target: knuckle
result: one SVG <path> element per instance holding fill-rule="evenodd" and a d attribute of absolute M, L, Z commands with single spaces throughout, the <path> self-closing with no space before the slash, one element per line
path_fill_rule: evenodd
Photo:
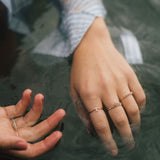
<path fill-rule="evenodd" d="M 133 108 L 128 111 L 130 113 L 127 113 L 134 117 L 135 116 L 139 114 L 139 110 L 138 107 L 135 107 Z"/>
<path fill-rule="evenodd" d="M 110 77 L 104 77 L 102 78 L 101 79 L 101 88 L 102 88 L 106 91 L 110 90 L 108 89 L 114 86 L 114 79 Z"/>
<path fill-rule="evenodd" d="M 91 87 L 83 87 L 82 89 L 81 87 L 80 94 L 83 96 L 81 97 L 85 97 L 89 98 L 95 96 L 95 92 L 93 88 Z"/>
<path fill-rule="evenodd" d="M 104 133 L 102 132 L 106 131 L 107 128 L 105 124 L 102 123 L 95 126 L 97 132 L 100 133 Z"/>
<path fill-rule="evenodd" d="M 126 118 L 123 116 L 119 117 L 118 116 L 115 120 L 115 125 L 119 126 L 117 127 L 122 127 L 126 125 Z"/>
<path fill-rule="evenodd" d="M 125 78 L 125 75 L 124 74 L 119 72 L 120 73 L 116 73 L 114 79 L 115 77 L 116 82 L 117 82 L 121 81 L 122 83 L 122 79 L 124 82 Z"/>
<path fill-rule="evenodd" d="M 137 101 L 140 106 L 144 106 L 146 102 L 146 97 L 144 93 L 143 95 L 139 96 L 138 100 Z"/>
<path fill-rule="evenodd" d="M 130 78 L 131 77 L 135 76 L 135 73 L 131 67 L 130 67 L 126 69 L 125 68 L 124 73 L 125 75 Z"/>

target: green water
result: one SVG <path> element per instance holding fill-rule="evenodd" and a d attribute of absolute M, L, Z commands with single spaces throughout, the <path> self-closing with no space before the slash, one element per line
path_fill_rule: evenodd
<path fill-rule="evenodd" d="M 108 15 L 106 19 L 109 28 L 116 27 L 118 28 L 123 27 L 132 31 L 136 36 L 139 42 L 143 54 L 144 64 L 142 65 L 133 65 L 134 70 L 135 70 L 147 96 L 147 103 L 145 112 L 142 115 L 142 124 L 140 132 L 135 138 L 136 146 L 132 151 L 127 150 L 123 145 L 119 144 L 119 155 L 115 157 L 110 156 L 105 150 L 97 137 L 88 135 L 74 108 L 69 95 L 69 80 L 71 64 L 66 59 L 47 56 L 34 55 L 30 54 L 31 48 L 41 40 L 46 34 L 52 30 L 51 26 L 55 29 L 58 23 L 58 11 L 54 8 L 48 12 L 48 7 L 40 12 L 47 12 L 48 14 L 55 13 L 53 21 L 49 20 L 47 27 L 43 27 L 48 30 L 41 32 L 37 26 L 39 25 L 41 19 L 45 19 L 43 14 L 42 18 L 37 20 L 36 25 L 32 20 L 34 31 L 32 34 L 25 37 L 21 37 L 19 47 L 22 48 L 18 53 L 18 57 L 16 59 L 11 53 L 9 54 L 11 58 L 9 60 L 5 60 L 5 64 L 1 63 L 1 67 L 5 70 L 6 74 L 0 77 L 0 102 L 2 106 L 16 103 L 19 99 L 23 90 L 30 87 L 33 91 L 33 95 L 39 92 L 43 93 L 45 95 L 44 106 L 44 111 L 41 119 L 45 119 L 58 108 L 64 108 L 68 115 L 63 119 L 64 125 L 63 137 L 56 147 L 49 152 L 35 159 L 38 160 L 91 160 L 153 160 L 160 160 L 160 105 L 159 101 L 160 95 L 160 50 L 160 9 L 155 0 L 151 1 L 151 0 L 104 0 L 105 5 L 108 11 Z M 7 42 L 6 44 L 10 45 L 10 50 L 13 51 L 16 45 L 13 35 L 10 39 L 15 43 Z M 115 41 L 117 47 L 119 43 Z M 12 65 L 12 60 L 16 63 Z M 10 67 L 6 68 L 8 64 Z"/>

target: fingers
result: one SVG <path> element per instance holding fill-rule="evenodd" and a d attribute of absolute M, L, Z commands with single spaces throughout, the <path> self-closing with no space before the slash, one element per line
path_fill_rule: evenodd
<path fill-rule="evenodd" d="M 6 114 L 7 114 L 9 118 L 13 118 L 23 115 L 30 104 L 31 102 L 31 95 L 32 91 L 30 89 L 26 89 L 23 93 L 22 98 L 16 105 L 10 106 L 4 108 L 6 112 Z"/>
<path fill-rule="evenodd" d="M 133 137 L 129 123 L 127 116 L 122 106 L 118 105 L 120 106 L 114 107 L 110 110 L 108 112 L 114 124 L 117 129 L 117 130 L 121 136 L 124 142 L 129 148 L 133 148 L 134 146 L 134 141 Z M 103 102 L 107 109 L 108 109 L 115 104 L 119 102 L 119 100 L 116 94 L 117 93 L 111 92 L 107 94 L 103 97 Z"/>
<path fill-rule="evenodd" d="M 118 154 L 118 150 L 115 142 L 112 136 L 112 135 L 107 118 L 103 110 L 93 111 L 96 108 L 94 107 L 103 108 L 102 104 L 100 99 L 95 97 L 91 98 L 85 97 L 82 99 L 86 107 L 90 113 L 90 118 L 95 129 L 97 133 L 100 138 L 104 143 L 107 149 L 112 155 L 116 155 Z"/>
<path fill-rule="evenodd" d="M 83 103 L 80 98 L 77 94 L 75 90 L 72 88 L 71 89 L 71 96 L 74 104 L 76 108 L 78 114 L 80 118 L 84 124 L 87 128 L 87 130 L 89 134 L 93 134 L 92 131 L 92 127 L 90 119 L 87 111 L 83 104 Z"/>
<path fill-rule="evenodd" d="M 139 107 L 140 111 L 140 112 L 144 112 L 143 111 L 145 108 L 146 101 L 146 97 L 142 87 L 139 82 L 135 74 L 134 74 L 130 80 L 129 87 L 129 88 L 133 93 L 133 95 Z"/>
<path fill-rule="evenodd" d="M 124 95 L 126 95 L 131 92 L 130 91 L 128 88 L 128 87 L 123 86 L 123 90 L 119 88 L 119 91 L 117 92 L 120 100 L 121 98 L 122 100 L 121 102 L 126 112 L 132 127 L 133 131 L 138 131 L 138 130 L 140 127 L 140 115 L 139 108 L 134 98 L 131 94 L 127 96 Z"/>
<path fill-rule="evenodd" d="M 21 158 L 33 158 L 38 156 L 48 151 L 55 146 L 57 142 L 61 139 L 62 135 L 62 133 L 58 131 L 56 131 L 54 132 L 43 140 L 34 144 L 29 144 L 28 142 L 28 146 L 26 150 L 24 151 L 10 151 L 10 153 L 13 157 L 14 156 Z"/>
<path fill-rule="evenodd" d="M 32 108 L 31 109 L 24 117 L 20 117 L 15 119 L 15 122 L 17 126 L 17 128 L 23 128 L 28 126 L 32 126 L 37 122 L 41 115 L 43 108 L 43 102 L 44 96 L 41 94 L 37 94 L 34 99 L 34 103 Z"/>
<path fill-rule="evenodd" d="M 0 151 L 8 150 L 10 149 L 21 150 L 25 150 L 27 147 L 27 142 L 23 139 L 16 136 L 4 135 L 0 133 Z"/>
<path fill-rule="evenodd" d="M 55 128 L 65 115 L 65 111 L 62 109 L 60 109 L 58 110 L 47 119 L 36 125 L 37 126 L 31 127 L 21 128 L 17 130 L 17 133 L 18 135 L 26 140 L 31 142 L 36 140 L 44 136 L 50 132 Z"/>

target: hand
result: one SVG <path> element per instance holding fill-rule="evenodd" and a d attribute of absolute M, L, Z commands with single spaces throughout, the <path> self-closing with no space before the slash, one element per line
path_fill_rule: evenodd
<path fill-rule="evenodd" d="M 41 115 L 43 108 L 43 102 L 44 96 L 41 94 L 37 94 L 34 99 L 34 103 L 32 108 L 31 109 L 24 117 L 22 116 L 25 112 L 31 102 L 31 95 L 32 91 L 30 89 L 26 89 L 23 93 L 22 99 L 15 105 L 11 106 L 4 107 L 0 107 L 0 153 L 22 158 L 30 158 L 38 156 L 44 153 L 50 149 L 55 146 L 55 144 L 59 141 L 62 136 L 62 134 L 59 130 L 54 132 L 44 139 L 36 143 L 30 143 L 44 136 L 55 128 L 65 115 L 65 111 L 61 109 L 58 110 L 48 118 L 40 123 L 35 125 L 36 121 L 37 122 Z"/>
<path fill-rule="evenodd" d="M 144 108 L 145 104 L 145 95 L 143 90 L 133 70 L 121 55 L 115 48 L 110 37 L 106 24 L 102 18 L 96 18 L 74 53 L 72 66 L 71 73 L 71 78 L 70 83 L 71 95 L 75 103 L 78 112 L 81 118 L 87 127 L 90 128 L 90 123 L 91 121 L 97 133 L 101 139 L 105 144 L 109 152 L 113 155 L 118 155 L 118 149 L 111 132 L 109 124 L 108 119 L 103 109 L 103 105 L 108 109 L 113 106 L 119 103 L 117 106 L 108 111 L 109 115 L 122 138 L 125 144 L 130 148 L 134 148 L 134 141 L 131 129 L 129 124 L 130 122 L 136 131 L 140 125 L 140 109 Z M 126 94 L 133 92 L 133 95 L 128 95 Z M 95 108 L 99 108 L 96 112 Z M 120 106 L 119 102 L 123 103 Z M 120 99 L 125 98 L 122 100 Z"/>

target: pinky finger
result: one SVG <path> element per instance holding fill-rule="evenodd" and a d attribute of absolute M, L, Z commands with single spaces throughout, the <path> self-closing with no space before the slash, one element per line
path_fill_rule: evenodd
<path fill-rule="evenodd" d="M 28 144 L 27 150 L 23 151 L 12 151 L 9 153 L 13 156 L 21 158 L 33 158 L 41 155 L 42 154 L 43 154 L 53 148 L 61 138 L 62 137 L 62 133 L 60 131 L 56 131 L 54 132 L 43 140 L 34 144 Z"/>
<path fill-rule="evenodd" d="M 90 118 L 87 111 L 84 106 L 84 105 L 82 101 L 74 89 L 72 89 L 71 91 L 72 95 L 71 93 L 72 100 L 73 102 L 77 112 L 80 118 L 86 127 L 87 128 L 87 132 L 92 135 L 93 135 L 93 130 Z"/>

